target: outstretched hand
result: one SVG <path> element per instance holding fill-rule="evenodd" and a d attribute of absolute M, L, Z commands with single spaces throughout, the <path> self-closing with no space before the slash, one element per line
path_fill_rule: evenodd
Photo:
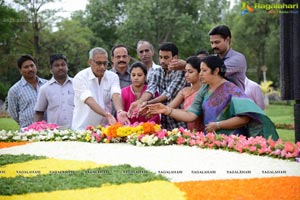
<path fill-rule="evenodd" d="M 152 116 L 158 114 L 166 114 L 168 110 L 168 107 L 161 103 L 156 103 L 154 104 L 150 104 L 145 107 L 146 112 L 146 116 Z"/>
<path fill-rule="evenodd" d="M 109 113 L 106 117 L 109 123 L 109 125 L 112 125 L 116 123 L 117 121 L 114 116 Z"/>
<path fill-rule="evenodd" d="M 127 113 L 127 117 L 130 118 L 137 117 L 138 113 L 138 109 L 139 110 L 141 105 L 139 104 L 141 104 L 140 101 L 136 101 L 132 103 L 131 104 Z"/>
<path fill-rule="evenodd" d="M 123 111 L 121 111 L 117 113 L 117 118 L 119 122 L 125 125 L 129 125 L 130 123 L 130 121 L 127 116 L 127 112 Z"/>

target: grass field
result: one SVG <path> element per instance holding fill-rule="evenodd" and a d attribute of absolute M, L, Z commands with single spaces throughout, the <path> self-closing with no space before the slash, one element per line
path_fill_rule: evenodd
<path fill-rule="evenodd" d="M 265 112 L 271 119 L 274 123 L 275 124 L 294 124 L 294 119 L 293 106 L 291 105 L 270 105 L 266 108 Z M 5 130 L 19 130 L 19 126 L 18 125 L 15 121 L 10 118 L 0 118 L 0 130 L 4 129 Z M 282 129 L 277 129 L 278 133 L 280 137 L 283 141 L 288 141 L 295 142 L 295 134 L 294 130 Z"/>

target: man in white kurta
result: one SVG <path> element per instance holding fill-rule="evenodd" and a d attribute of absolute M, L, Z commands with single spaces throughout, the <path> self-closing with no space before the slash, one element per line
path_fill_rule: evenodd
<path fill-rule="evenodd" d="M 263 111 L 265 108 L 264 98 L 265 98 L 263 93 L 259 85 L 255 82 L 251 80 L 246 77 L 245 80 L 245 92 L 249 98 L 250 97 Z"/>
<path fill-rule="evenodd" d="M 116 122 L 115 117 L 111 115 L 112 109 L 112 105 L 113 103 L 117 111 L 117 119 L 122 123 L 128 123 L 129 121 L 123 109 L 122 100 L 120 95 L 121 93 L 119 78 L 114 72 L 108 71 L 106 69 L 108 62 L 107 52 L 98 46 L 90 51 L 89 60 L 90 67 L 87 68 L 79 72 L 73 79 L 73 84 L 75 95 L 74 102 L 75 106 L 73 115 L 72 126 L 72 130 L 82 130 L 91 125 L 92 126 L 102 125 L 104 126 L 112 124 Z"/>

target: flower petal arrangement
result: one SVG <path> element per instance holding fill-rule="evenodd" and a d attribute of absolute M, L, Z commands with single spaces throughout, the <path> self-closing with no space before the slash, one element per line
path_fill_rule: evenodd
<path fill-rule="evenodd" d="M 75 131 L 68 129 L 60 130 L 57 125 L 52 124 L 48 124 L 44 122 L 37 122 L 19 131 L 10 131 L 0 130 L 0 141 L 2 144 L 6 142 L 26 142 L 49 141 L 76 141 L 96 143 L 119 143 L 124 142 L 139 146 L 181 145 L 196 147 L 214 149 L 219 149 L 257 155 L 265 155 L 277 158 L 293 160 L 299 162 L 300 152 L 300 142 L 295 143 L 287 142 L 283 142 L 280 138 L 277 142 L 271 139 L 266 139 L 260 136 L 247 138 L 241 135 L 231 135 L 197 132 L 190 131 L 181 127 L 168 131 L 164 129 L 161 129 L 161 126 L 152 122 L 138 123 L 131 125 L 123 125 L 119 123 L 104 127 L 102 126 L 89 126 L 85 129 L 87 130 Z"/>

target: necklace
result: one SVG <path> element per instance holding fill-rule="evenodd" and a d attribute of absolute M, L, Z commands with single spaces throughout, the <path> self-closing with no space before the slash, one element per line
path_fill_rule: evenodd
<path fill-rule="evenodd" d="M 135 96 L 135 98 L 136 100 L 140 98 L 142 89 L 143 87 L 140 89 L 141 88 L 137 88 L 135 89 L 140 91 L 135 91 L 133 87 L 132 88 L 132 84 L 130 87 L 132 92 Z"/>

